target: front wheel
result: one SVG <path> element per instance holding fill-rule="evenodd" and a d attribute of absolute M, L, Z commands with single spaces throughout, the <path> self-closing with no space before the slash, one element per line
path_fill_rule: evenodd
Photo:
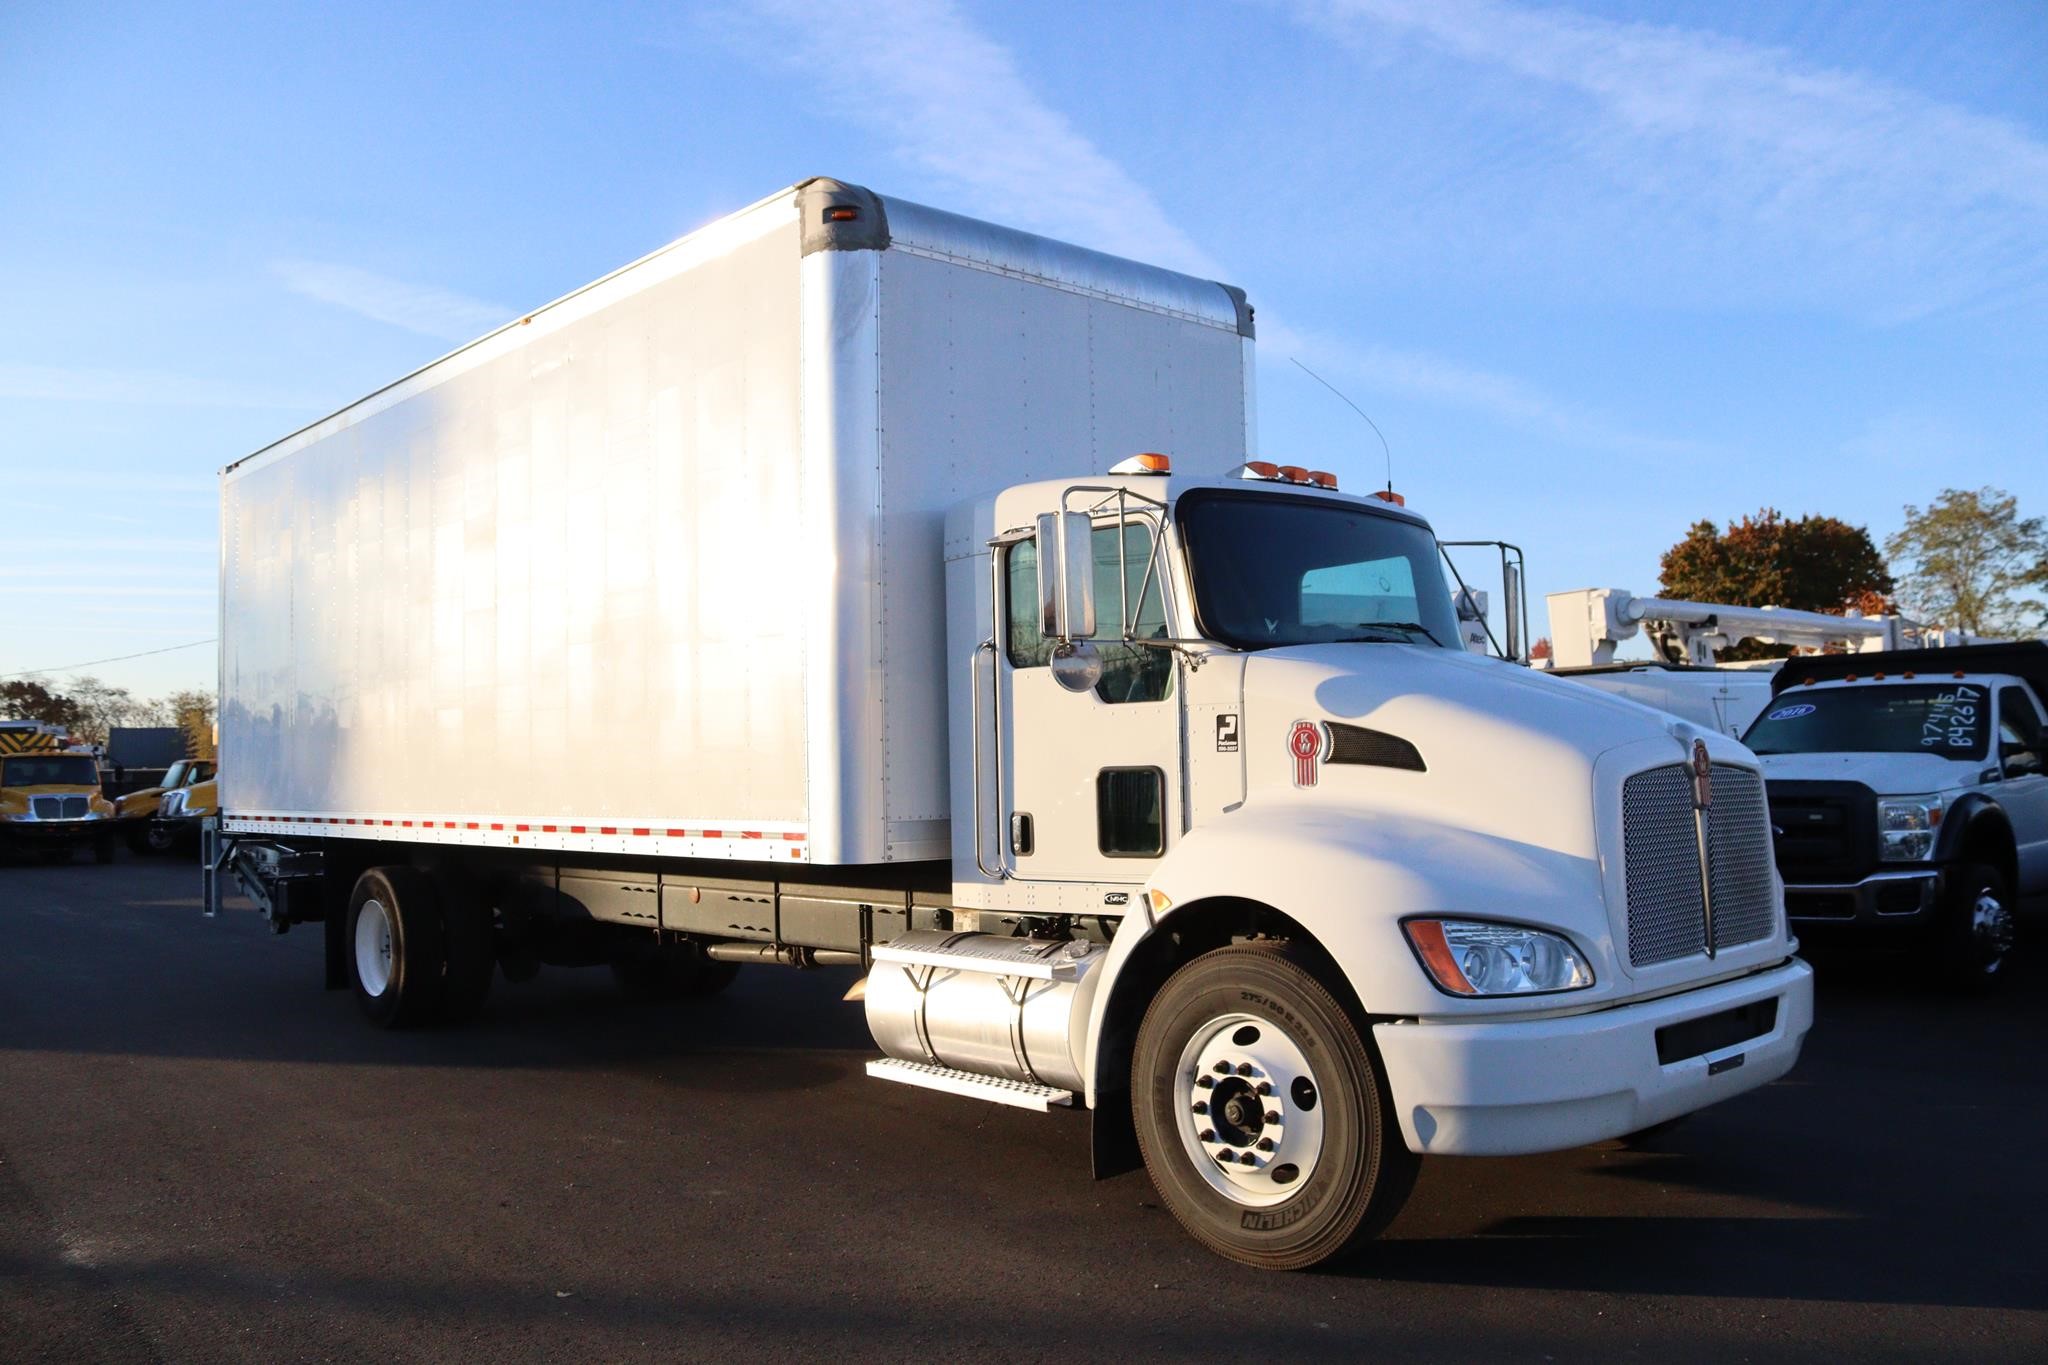
<path fill-rule="evenodd" d="M 160 820 L 153 819 L 148 823 L 143 836 L 143 844 L 148 853 L 161 856 L 170 854 L 176 847 L 178 835 L 175 826 Z"/>
<path fill-rule="evenodd" d="M 1966 863 L 1954 868 L 1947 876 L 1937 922 L 1944 976 L 1951 987 L 1971 994 L 1987 991 L 2004 978 L 2016 937 L 2016 922 L 2009 888 L 2002 873 L 1991 865 Z"/>
<path fill-rule="evenodd" d="M 1146 1012 L 1133 1053 L 1132 1090 L 1136 1131 L 1146 1167 L 1166 1206 L 1197 1240 L 1228 1259 L 1261 1268 L 1303 1269 L 1349 1252 L 1384 1229 L 1411 1191 L 1418 1163 L 1401 1138 L 1369 1038 L 1322 980 L 1311 957 L 1295 945 L 1261 943 L 1227 946 L 1199 957 L 1172 976 Z"/>

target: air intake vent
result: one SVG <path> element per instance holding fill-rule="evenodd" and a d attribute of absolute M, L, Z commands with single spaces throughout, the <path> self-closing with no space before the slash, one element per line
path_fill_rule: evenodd
<path fill-rule="evenodd" d="M 1331 749 L 1327 763 L 1379 766 L 1412 771 L 1426 771 L 1424 760 L 1413 744 L 1399 737 L 1367 728 L 1331 722 L 1327 725 L 1331 738 Z"/>

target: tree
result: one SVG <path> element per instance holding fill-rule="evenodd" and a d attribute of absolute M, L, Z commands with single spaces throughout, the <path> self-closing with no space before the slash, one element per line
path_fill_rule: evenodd
<path fill-rule="evenodd" d="M 67 685 L 67 695 L 77 704 L 78 714 L 70 729 L 76 737 L 96 745 L 106 745 L 110 728 L 132 724 L 147 708 L 136 701 L 127 689 L 103 683 L 95 677 L 79 676 L 71 679 Z"/>
<path fill-rule="evenodd" d="M 37 721 L 69 729 L 79 723 L 81 715 L 78 703 L 68 696 L 52 692 L 42 684 L 27 679 L 0 683 L 0 713 L 9 719 Z"/>
<path fill-rule="evenodd" d="M 2048 587 L 2048 536 L 2041 518 L 2019 518 L 2016 498 L 2000 489 L 1986 487 L 1975 490 L 1946 489 L 1925 510 L 1909 504 L 1904 510 L 1904 527 L 1886 542 L 1893 559 L 1912 565 L 1903 577 L 1900 592 L 1912 613 L 1932 623 L 1976 634 L 2021 635 L 2037 632 L 2048 620 L 2041 601 L 2019 595 L 2028 586 Z"/>
<path fill-rule="evenodd" d="M 215 698 L 213 693 L 201 690 L 174 692 L 153 704 L 169 714 L 184 736 L 185 751 L 188 757 L 212 760 L 215 756 L 214 732 Z"/>
<path fill-rule="evenodd" d="M 1662 557 L 1660 591 L 1666 597 L 1753 607 L 1772 606 L 1840 614 L 1855 608 L 1872 615 L 1886 610 L 1895 584 L 1867 530 L 1830 517 L 1812 515 L 1789 520 L 1775 509 L 1767 508 L 1730 525 L 1724 534 L 1712 521 L 1700 520 Z M 1722 658 L 1733 660 L 1780 657 L 1790 654 L 1789 647 L 1749 644 L 1722 650 Z"/>

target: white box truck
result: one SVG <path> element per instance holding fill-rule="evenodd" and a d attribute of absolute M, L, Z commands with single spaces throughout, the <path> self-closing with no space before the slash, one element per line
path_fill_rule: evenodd
<path fill-rule="evenodd" d="M 1458 622 L 1429 525 L 1390 499 L 1343 494 L 1327 474 L 1255 459 L 1251 311 L 1240 291 L 816 179 L 711 225 L 226 469 L 222 487 L 221 814 L 207 842 L 208 907 L 238 883 L 277 927 L 324 921 L 329 979 L 385 1026 L 471 1014 L 497 971 L 516 980 L 543 962 L 608 964 L 642 988 L 708 993 L 745 963 L 863 965 L 877 1077 L 1013 1105 L 1092 1109 L 1098 1173 L 1146 1164 L 1171 1210 L 1209 1248 L 1255 1266 L 1307 1267 L 1370 1237 L 1402 1203 L 1422 1153 L 1524 1154 L 1628 1134 L 1771 1081 L 1792 1067 L 1811 1019 L 1810 974 L 1788 937 L 1755 760 L 1723 735 L 1457 648 Z"/>

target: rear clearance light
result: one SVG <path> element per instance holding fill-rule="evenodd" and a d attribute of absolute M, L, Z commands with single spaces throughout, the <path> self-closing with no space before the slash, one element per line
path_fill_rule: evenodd
<path fill-rule="evenodd" d="M 1128 458 L 1115 464 L 1109 472 L 1113 475 L 1166 475 L 1171 473 L 1170 456 L 1155 452 L 1144 452 Z"/>
<path fill-rule="evenodd" d="M 1248 461 L 1232 470 L 1228 477 L 1247 480 L 1286 482 L 1319 487 L 1334 491 L 1338 490 L 1338 483 L 1335 475 L 1326 471 L 1313 471 L 1300 466 L 1284 466 L 1264 461 Z"/>

